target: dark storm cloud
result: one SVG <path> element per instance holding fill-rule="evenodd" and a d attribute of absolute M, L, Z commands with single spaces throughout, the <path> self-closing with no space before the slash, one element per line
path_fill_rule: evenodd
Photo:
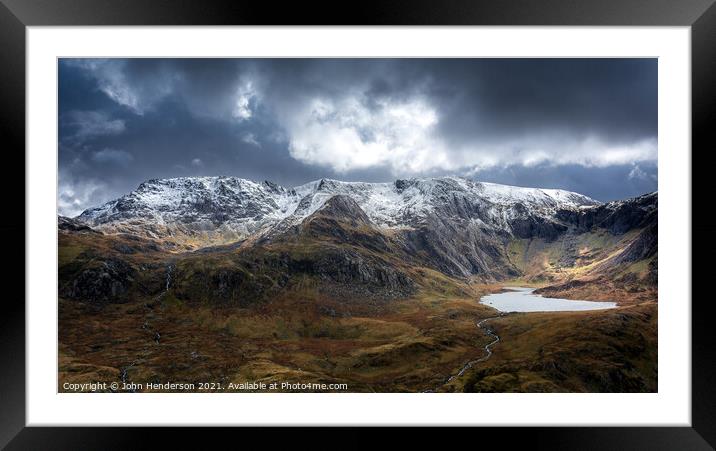
<path fill-rule="evenodd" d="M 656 59 L 385 59 L 265 59 L 141 59 L 83 60 L 61 60 L 59 67 L 59 114 L 60 210 L 70 215 L 135 188 L 137 184 L 148 178 L 223 174 L 293 185 L 323 177 L 370 181 L 384 181 L 402 177 L 454 174 L 510 184 L 571 189 L 604 200 L 625 197 L 656 189 L 657 65 Z"/>
<path fill-rule="evenodd" d="M 512 60 L 504 59 L 481 64 L 478 77 L 471 78 L 464 93 L 454 90 L 449 95 L 454 111 L 451 117 L 456 120 L 444 122 L 445 135 L 470 139 L 477 130 L 498 136 L 510 133 L 526 133 L 556 130 L 575 135 L 599 135 L 606 141 L 620 141 L 656 136 L 657 87 L 656 60 L 603 60 L 599 59 L 541 60 Z M 464 74 L 466 68 L 454 68 L 453 74 Z"/>

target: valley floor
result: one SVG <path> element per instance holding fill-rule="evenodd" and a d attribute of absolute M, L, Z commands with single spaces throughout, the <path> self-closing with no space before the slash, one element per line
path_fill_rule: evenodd
<path fill-rule="evenodd" d="M 620 307 L 603 311 L 507 314 L 496 319 L 497 311 L 478 302 L 481 295 L 500 290 L 502 285 L 472 284 L 469 297 L 425 293 L 407 299 L 366 303 L 330 303 L 311 293 L 281 298 L 261 306 L 248 308 L 190 305 L 169 295 L 98 307 L 86 303 L 64 299 L 59 300 L 59 392 L 74 392 L 72 384 L 92 382 L 120 383 L 134 383 L 133 391 L 165 391 L 145 388 L 147 383 L 195 383 L 192 391 L 244 391 L 247 387 L 229 384 L 259 383 L 280 384 L 275 388 L 259 390 L 291 391 L 280 383 L 316 384 L 341 384 L 338 389 L 299 388 L 295 391 L 399 392 L 463 392 L 653 392 L 657 390 L 657 305 L 656 301 L 622 302 Z M 497 334 L 500 339 L 487 360 L 485 348 Z M 446 382 L 470 361 L 479 361 L 459 375 Z M 475 323 L 490 317 L 480 328 Z"/>

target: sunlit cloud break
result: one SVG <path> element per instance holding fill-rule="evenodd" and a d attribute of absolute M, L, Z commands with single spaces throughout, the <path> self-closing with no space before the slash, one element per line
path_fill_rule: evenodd
<path fill-rule="evenodd" d="M 580 138 L 568 134 L 560 135 L 505 138 L 499 143 L 481 143 L 478 136 L 473 142 L 456 145 L 445 142 L 435 128 L 440 120 L 439 112 L 423 98 L 415 98 L 400 102 L 382 101 L 370 108 L 355 95 L 339 99 L 314 98 L 292 111 L 284 124 L 288 134 L 290 154 L 302 162 L 328 167 L 340 173 L 382 166 L 388 167 L 393 174 L 421 174 L 438 170 L 453 171 L 481 169 L 518 164 L 529 167 L 541 164 L 560 165 L 577 165 L 601 167 L 657 160 L 657 138 L 644 138 L 631 143 L 617 144 L 606 142 L 595 136 Z"/>
<path fill-rule="evenodd" d="M 414 99 L 404 102 L 382 101 L 370 108 L 357 97 L 349 96 L 339 99 L 315 98 L 293 111 L 289 117 L 284 118 L 284 125 L 288 135 L 290 155 L 305 163 L 329 167 L 338 172 L 388 165 L 396 171 L 418 172 L 429 166 L 444 165 L 447 161 L 439 161 L 444 154 L 435 150 L 442 148 L 440 141 L 435 137 L 434 126 L 437 122 L 437 113 L 422 99 Z"/>

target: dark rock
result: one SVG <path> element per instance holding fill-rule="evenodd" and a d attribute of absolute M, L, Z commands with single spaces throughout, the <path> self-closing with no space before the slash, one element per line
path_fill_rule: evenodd
<path fill-rule="evenodd" d="M 553 241 L 569 228 L 558 223 L 534 216 L 527 217 L 514 219 L 510 224 L 513 233 L 516 237 L 528 239 L 531 238 L 541 238 L 547 241 Z"/>
<path fill-rule="evenodd" d="M 58 218 L 58 230 L 65 231 L 81 233 L 88 233 L 97 234 L 101 235 L 102 233 L 96 230 L 95 230 L 78 220 L 59 215 Z"/>
<path fill-rule="evenodd" d="M 336 219 L 345 221 L 354 227 L 361 225 L 371 225 L 371 221 L 355 200 L 348 196 L 344 195 L 336 195 L 328 199 L 325 203 L 313 216 L 320 217 L 330 217 Z M 310 221 L 310 217 L 306 219 Z"/>
<path fill-rule="evenodd" d="M 67 282 L 61 289 L 61 294 L 68 298 L 95 303 L 120 303 L 126 301 L 126 296 L 135 280 L 136 270 L 126 262 L 118 259 L 107 259 L 98 264 L 80 271 L 77 276 Z"/>
<path fill-rule="evenodd" d="M 114 249 L 123 254 L 133 254 L 137 252 L 134 248 L 123 243 L 119 243 L 114 246 Z"/>
<path fill-rule="evenodd" d="M 515 276 L 519 273 L 504 256 L 503 241 L 492 233 L 487 233 L 472 223 L 458 222 L 435 215 L 429 218 L 424 225 L 416 229 L 402 231 L 401 240 L 403 250 L 425 266 L 431 267 L 449 275 L 463 277 L 474 275 L 482 275 L 488 278 Z"/>
<path fill-rule="evenodd" d="M 403 180 L 399 179 L 395 181 L 395 185 L 399 193 L 402 193 L 403 191 L 411 186 L 413 186 L 417 183 L 414 179 L 410 180 Z"/>
<path fill-rule="evenodd" d="M 614 259 L 614 264 L 629 263 L 634 262 L 652 257 L 654 255 L 658 252 L 658 223 L 653 223 L 644 229 L 633 242 Z"/>
<path fill-rule="evenodd" d="M 586 208 L 579 210 L 559 210 L 556 214 L 556 218 L 575 227 L 580 232 L 585 232 L 597 228 L 605 228 L 615 235 L 619 235 L 636 228 L 643 228 L 657 222 L 658 196 L 656 192 L 627 200 L 612 202 L 595 207 Z"/>

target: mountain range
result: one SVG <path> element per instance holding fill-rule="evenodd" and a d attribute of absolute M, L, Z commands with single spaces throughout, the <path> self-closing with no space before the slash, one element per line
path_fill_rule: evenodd
<path fill-rule="evenodd" d="M 260 183 L 233 177 L 189 177 L 147 181 L 125 196 L 84 212 L 78 217 L 79 221 L 106 231 L 134 232 L 156 238 L 164 238 L 168 235 L 180 241 L 183 236 L 190 242 L 197 238 L 202 242 L 225 242 L 270 233 L 272 228 L 298 224 L 324 205 L 334 195 L 344 195 L 353 199 L 378 228 L 403 228 L 418 227 L 432 217 L 448 215 L 456 220 L 472 220 L 482 228 L 520 234 L 520 222 L 531 219 L 550 222 L 556 210 L 599 204 L 586 196 L 562 190 L 522 188 L 473 181 L 452 177 L 416 180 L 398 180 L 393 183 L 373 183 L 345 182 L 323 179 L 288 189 L 267 181 Z"/>
<path fill-rule="evenodd" d="M 149 258 L 165 273 L 171 264 L 178 295 L 248 303 L 269 298 L 304 276 L 313 279 L 340 298 L 366 297 L 379 298 L 403 297 L 426 284 L 425 271 L 452 278 L 485 282 L 519 278 L 555 284 L 543 289 L 561 292 L 608 277 L 610 286 L 619 279 L 623 286 L 656 287 L 657 193 L 605 204 L 577 193 L 562 190 L 514 187 L 453 177 L 400 180 L 390 183 L 344 182 L 325 178 L 289 189 L 267 181 L 260 183 L 234 177 L 190 177 L 148 180 L 131 193 L 70 218 L 60 217 L 60 232 L 78 235 L 101 234 L 111 252 L 87 258 L 89 269 L 75 262 L 60 285 L 68 297 L 118 300 L 137 289 L 152 291 L 147 281 L 137 285 L 127 272 L 137 268 L 136 257 Z M 108 268 L 94 268 L 98 260 L 113 261 Z M 98 279 L 108 284 L 86 287 L 78 279 L 96 285 Z"/>

